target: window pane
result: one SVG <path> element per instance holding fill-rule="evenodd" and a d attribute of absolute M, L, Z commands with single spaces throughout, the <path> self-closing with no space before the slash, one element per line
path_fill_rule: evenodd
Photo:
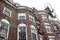
<path fill-rule="evenodd" d="M 36 31 L 34 26 L 31 26 L 31 30 L 32 36 L 32 40 L 36 40 Z"/>
<path fill-rule="evenodd" d="M 22 28 L 18 28 L 20 29 L 19 36 L 19 40 L 26 40 L 26 28 L 24 27 L 20 27 Z"/>
<path fill-rule="evenodd" d="M 8 9 L 10 8 L 4 7 L 3 13 L 7 15 L 7 16 L 11 16 L 12 10 Z"/>
<path fill-rule="evenodd" d="M 46 28 L 47 32 L 51 32 L 51 28 Z"/>
<path fill-rule="evenodd" d="M 51 28 L 49 23 L 44 23 L 46 28 L 47 33 L 48 32 L 52 32 Z"/>
<path fill-rule="evenodd" d="M 33 21 L 34 22 L 35 22 L 34 17 L 30 15 L 29 16 L 29 20 Z"/>
<path fill-rule="evenodd" d="M 36 34 L 32 33 L 32 36 L 33 40 L 36 40 Z"/>
<path fill-rule="evenodd" d="M 25 16 L 19 16 L 20 19 L 25 19 Z"/>
<path fill-rule="evenodd" d="M 46 15 L 42 15 L 43 20 L 47 20 L 47 16 Z"/>
<path fill-rule="evenodd" d="M 26 13 L 18 13 L 18 19 L 26 19 Z"/>
<path fill-rule="evenodd" d="M 0 29 L 1 33 L 1 36 L 5 37 L 6 39 L 7 37 L 8 25 L 7 23 L 1 22 L 1 31 Z"/>

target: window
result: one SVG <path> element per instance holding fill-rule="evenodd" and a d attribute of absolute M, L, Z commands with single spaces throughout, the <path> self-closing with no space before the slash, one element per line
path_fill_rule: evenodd
<path fill-rule="evenodd" d="M 19 36 L 19 40 L 26 40 L 26 29 L 24 27 L 20 27 L 22 28 L 18 28 L 20 29 Z"/>
<path fill-rule="evenodd" d="M 60 38 L 60 33 L 58 33 L 58 37 Z"/>
<path fill-rule="evenodd" d="M 6 15 L 11 17 L 12 11 L 13 10 L 8 9 L 10 8 L 4 7 L 3 13 Z"/>
<path fill-rule="evenodd" d="M 53 36 L 48 36 L 49 40 L 55 40 L 55 37 Z"/>
<path fill-rule="evenodd" d="M 57 28 L 54 24 L 54 29 L 57 30 Z"/>
<path fill-rule="evenodd" d="M 49 23 L 44 23 L 46 28 L 47 33 L 51 33 L 51 31 L 52 33 L 51 28 Z"/>
<path fill-rule="evenodd" d="M 41 34 L 40 36 L 40 40 L 43 40 L 43 36 Z"/>
<path fill-rule="evenodd" d="M 1 20 L 0 29 L 0 36 L 3 37 L 7 39 L 8 37 L 9 26 L 9 22 L 7 20 L 3 19 Z"/>
<path fill-rule="evenodd" d="M 36 31 L 34 26 L 32 24 L 31 26 L 31 30 L 32 36 L 32 40 L 36 40 Z"/>
<path fill-rule="evenodd" d="M 47 15 L 42 15 L 42 17 L 44 21 L 47 20 Z"/>
<path fill-rule="evenodd" d="M 18 19 L 26 19 L 26 13 L 18 13 Z"/>
<path fill-rule="evenodd" d="M 34 23 L 35 21 L 35 20 L 33 16 L 29 15 L 29 20 L 33 21 Z"/>
<path fill-rule="evenodd" d="M 22 23 L 19 25 L 18 26 L 18 40 L 26 40 L 27 36 L 26 38 L 26 24 Z"/>
<path fill-rule="evenodd" d="M 51 32 L 51 30 L 50 25 L 46 25 L 46 28 L 47 32 Z"/>

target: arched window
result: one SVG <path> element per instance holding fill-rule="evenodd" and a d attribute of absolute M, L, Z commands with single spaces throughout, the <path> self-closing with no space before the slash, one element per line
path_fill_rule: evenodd
<path fill-rule="evenodd" d="M 18 25 L 18 40 L 26 40 L 26 24 L 22 23 Z"/>
<path fill-rule="evenodd" d="M 34 26 L 32 25 L 31 24 L 31 28 L 32 40 L 37 40 L 36 37 L 36 30 Z"/>
<path fill-rule="evenodd" d="M 9 23 L 10 25 L 9 21 L 5 19 L 1 19 L 0 26 L 0 36 L 5 38 L 6 40 L 8 38 L 9 28 Z"/>

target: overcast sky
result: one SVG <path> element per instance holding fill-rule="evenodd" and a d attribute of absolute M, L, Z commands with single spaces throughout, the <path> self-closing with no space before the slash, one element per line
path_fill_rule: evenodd
<path fill-rule="evenodd" d="M 14 0 L 14 2 L 16 2 L 23 6 L 34 7 L 38 10 L 43 10 L 45 8 L 45 4 L 47 4 L 49 2 L 51 5 L 54 10 L 55 8 L 55 11 L 57 15 L 57 16 L 59 19 L 60 21 L 60 0 Z"/>

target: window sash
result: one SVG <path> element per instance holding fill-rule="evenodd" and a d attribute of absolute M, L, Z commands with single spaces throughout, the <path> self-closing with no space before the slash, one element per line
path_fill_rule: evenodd
<path fill-rule="evenodd" d="M 48 32 L 52 32 L 51 29 L 50 25 L 46 25 L 46 31 Z"/>
<path fill-rule="evenodd" d="M 35 22 L 34 17 L 30 15 L 29 16 L 29 20 L 33 21 L 34 22 Z"/>
<path fill-rule="evenodd" d="M 24 27 L 19 27 L 19 31 L 20 29 L 19 34 L 19 40 L 24 40 L 25 39 L 26 40 L 26 28 Z"/>
<path fill-rule="evenodd" d="M 51 29 L 50 28 L 46 28 L 47 32 L 51 32 Z"/>
<path fill-rule="evenodd" d="M 3 22 L 1 22 L 0 32 L 0 36 L 7 38 L 8 26 L 8 24 Z"/>
<path fill-rule="evenodd" d="M 4 7 L 3 13 L 8 16 L 11 16 L 12 10 L 8 9 L 10 8 Z"/>
<path fill-rule="evenodd" d="M 47 20 L 47 16 L 46 15 L 42 15 L 43 20 Z"/>
<path fill-rule="evenodd" d="M 33 28 L 31 28 L 32 40 L 37 40 L 36 30 Z"/>
<path fill-rule="evenodd" d="M 36 40 L 36 34 L 34 33 L 32 33 L 32 39 L 35 40 Z"/>
<path fill-rule="evenodd" d="M 18 13 L 18 19 L 26 19 L 26 13 Z"/>

